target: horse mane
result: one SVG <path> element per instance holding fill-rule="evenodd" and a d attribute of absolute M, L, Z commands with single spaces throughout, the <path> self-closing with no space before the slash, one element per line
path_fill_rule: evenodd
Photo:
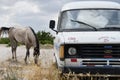
<path fill-rule="evenodd" d="M 34 30 L 30 27 L 29 27 L 33 33 L 35 37 L 36 42 L 36 46 L 39 50 L 39 41 L 37 36 Z"/>

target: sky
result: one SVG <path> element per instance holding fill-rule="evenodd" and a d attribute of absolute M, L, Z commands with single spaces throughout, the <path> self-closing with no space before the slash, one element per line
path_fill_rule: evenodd
<path fill-rule="evenodd" d="M 78 1 L 87 1 L 85 0 L 0 0 L 0 26 L 9 27 L 14 27 L 19 26 L 23 27 L 30 26 L 35 30 L 35 32 L 41 31 L 52 32 L 50 33 L 54 34 L 52 30 L 49 29 L 49 21 L 53 19 L 57 21 L 58 16 L 61 9 L 63 5 L 69 2 Z M 120 3 L 120 0 L 108 0 L 111 1 L 115 1 Z M 87 0 L 89 1 L 91 0 Z"/>

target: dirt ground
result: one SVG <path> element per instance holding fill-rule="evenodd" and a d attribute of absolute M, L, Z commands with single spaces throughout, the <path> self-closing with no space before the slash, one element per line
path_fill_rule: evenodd
<path fill-rule="evenodd" d="M 53 50 L 52 48 L 48 49 L 44 48 L 40 49 L 40 54 L 39 61 L 38 65 L 36 65 L 34 64 L 33 53 L 33 48 L 30 49 L 30 54 L 29 63 L 27 64 L 25 64 L 24 59 L 26 53 L 26 49 L 25 46 L 18 46 L 17 51 L 17 61 L 12 60 L 12 56 L 11 47 L 6 47 L 6 45 L 2 44 L 0 44 L 0 80 L 54 80 L 51 77 L 55 74 L 57 73 L 55 72 L 56 73 L 51 73 L 56 69 L 53 67 L 54 61 L 55 63 L 54 57 Z"/>
<path fill-rule="evenodd" d="M 54 58 L 53 49 L 52 48 L 48 49 L 50 48 L 43 48 L 39 50 L 41 51 L 40 52 L 39 61 L 43 67 L 47 67 L 46 68 L 50 66 L 53 61 L 54 63 Z M 4 44 L 0 44 L 0 62 L 3 62 L 7 60 L 7 61 L 12 58 L 12 56 L 11 47 L 6 47 L 8 46 Z M 26 54 L 26 50 L 25 46 L 18 46 L 17 49 L 17 53 L 16 51 L 17 55 L 17 60 L 20 61 L 24 62 L 24 58 Z M 31 60 L 33 59 L 33 48 L 31 48 L 30 51 L 30 62 L 31 64 Z"/>

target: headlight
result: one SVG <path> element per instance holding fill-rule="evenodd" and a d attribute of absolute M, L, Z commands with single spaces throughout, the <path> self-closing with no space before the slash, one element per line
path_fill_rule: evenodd
<path fill-rule="evenodd" d="M 68 50 L 69 55 L 75 55 L 77 52 L 76 48 L 72 47 L 71 46 Z"/>

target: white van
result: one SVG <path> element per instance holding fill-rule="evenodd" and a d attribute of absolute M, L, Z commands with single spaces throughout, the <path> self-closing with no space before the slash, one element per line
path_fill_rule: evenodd
<path fill-rule="evenodd" d="M 57 66 L 58 64 L 58 68 L 62 69 L 63 72 L 68 72 L 70 71 L 78 73 L 87 73 L 89 72 L 94 74 L 98 73 L 103 74 L 120 74 L 120 4 L 115 2 L 105 1 L 80 1 L 78 2 L 74 2 L 66 4 L 62 9 L 58 20 L 57 30 L 53 29 L 55 28 L 55 21 L 53 20 L 50 21 L 50 25 L 49 26 L 52 30 L 56 31 L 56 34 L 54 42 L 54 50 Z"/>

